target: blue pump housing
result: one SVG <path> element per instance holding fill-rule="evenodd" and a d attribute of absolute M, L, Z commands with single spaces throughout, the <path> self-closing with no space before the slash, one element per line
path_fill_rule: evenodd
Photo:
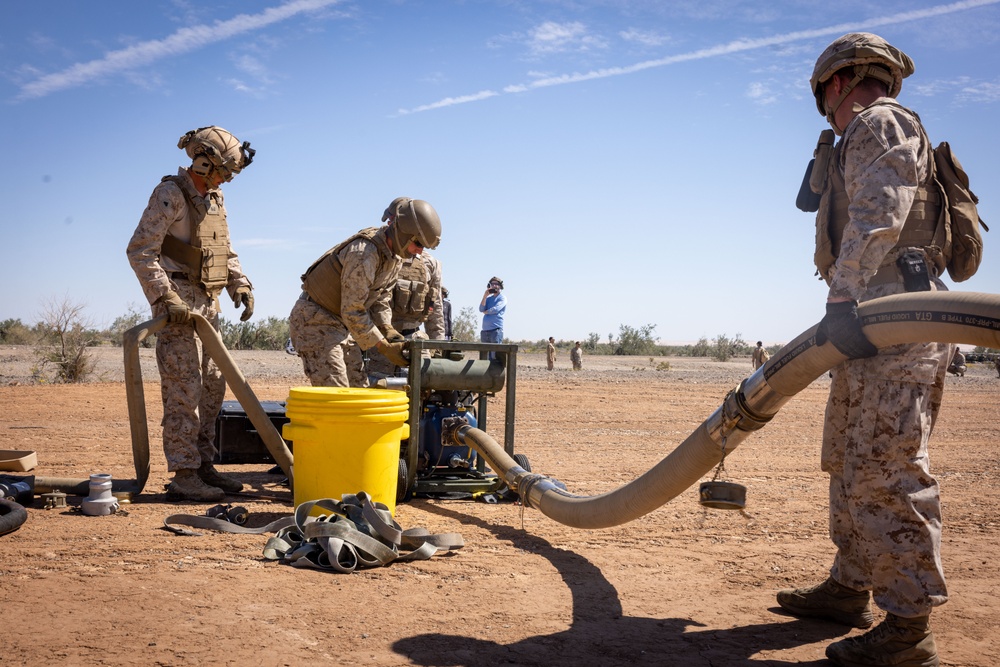
<path fill-rule="evenodd" d="M 425 406 L 421 419 L 419 451 L 422 459 L 426 455 L 430 468 L 444 468 L 469 469 L 475 466 L 477 454 L 472 448 L 466 446 L 450 445 L 442 445 L 442 420 L 449 417 L 463 416 L 471 427 L 478 427 L 477 421 L 472 411 L 465 408 L 430 404 Z M 462 465 L 453 465 L 460 460 Z"/>

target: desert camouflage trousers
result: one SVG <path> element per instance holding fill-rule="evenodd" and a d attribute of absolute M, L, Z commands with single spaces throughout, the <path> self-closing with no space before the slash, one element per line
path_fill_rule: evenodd
<path fill-rule="evenodd" d="M 922 616 L 948 599 L 940 553 L 941 517 L 938 483 L 929 471 L 928 443 L 941 403 L 947 366 L 954 348 L 947 344 L 919 344 L 887 347 L 874 358 L 847 361 L 834 369 L 823 434 L 822 469 L 830 475 L 830 535 L 838 550 L 830 575 L 837 581 L 856 590 L 871 590 L 878 607 L 904 617 Z"/>
<path fill-rule="evenodd" d="M 202 461 L 212 462 L 217 454 L 215 426 L 224 398 L 226 385 L 218 366 L 204 351 L 192 322 L 182 324 L 167 324 L 156 336 L 156 358 L 160 376 L 163 407 L 163 447 L 169 471 L 198 468 Z M 218 302 L 200 287 L 185 279 L 174 280 L 175 290 L 194 312 L 203 316 L 218 330 Z M 166 307 L 157 303 L 152 309 L 154 316 L 166 315 Z"/>
<path fill-rule="evenodd" d="M 335 387 L 369 387 L 367 375 L 364 371 L 361 350 L 354 342 L 346 326 L 323 307 L 307 299 L 299 298 L 294 305 L 289 317 L 289 333 L 294 347 L 303 364 L 303 369 L 312 386 Z"/>

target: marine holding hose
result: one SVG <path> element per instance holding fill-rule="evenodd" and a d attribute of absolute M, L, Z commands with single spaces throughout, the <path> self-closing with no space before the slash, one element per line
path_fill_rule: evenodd
<path fill-rule="evenodd" d="M 216 455 L 215 425 L 227 387 L 217 364 L 203 351 L 190 318 L 191 311 L 203 316 L 219 330 L 219 295 L 224 288 L 237 308 L 243 307 L 241 320 L 246 321 L 253 314 L 252 284 L 243 273 L 237 255 L 232 251 L 223 197 L 219 186 L 250 164 L 256 151 L 221 127 L 209 126 L 186 132 L 177 143 L 193 161 L 190 167 L 181 167 L 176 176 L 165 176 L 155 188 L 127 247 L 127 256 L 155 316 L 167 316 L 167 326 L 157 335 L 156 352 L 164 410 L 163 445 L 169 471 L 175 473 L 167 492 L 168 499 L 219 502 L 229 493 L 242 491 L 243 484 L 217 472 L 212 463 Z"/>
<path fill-rule="evenodd" d="M 850 359 L 833 369 L 822 443 L 822 469 L 830 475 L 830 536 L 837 549 L 828 579 L 816 586 L 778 592 L 778 604 L 793 615 L 824 618 L 845 625 L 866 629 L 874 623 L 870 598 L 888 614 L 884 622 L 867 633 L 828 645 L 826 655 L 837 665 L 938 665 L 937 649 L 928 623 L 931 610 L 948 599 L 940 553 L 941 519 L 938 483 L 929 471 L 928 441 L 941 404 L 944 381 L 953 346 L 935 343 L 892 346 L 880 351 L 865 337 L 857 313 L 857 303 L 900 292 L 946 290 L 939 276 L 948 259 L 940 218 L 942 202 L 932 180 L 934 158 L 931 144 L 917 114 L 895 102 L 904 79 L 915 71 L 912 59 L 877 35 L 852 32 L 837 39 L 819 57 L 810 81 L 818 110 L 834 129 L 821 136 L 811 177 L 812 190 L 820 195 L 816 221 L 816 263 L 819 275 L 829 284 L 826 313 L 816 332 L 816 345 L 829 342 Z M 841 137 L 834 147 L 832 133 Z"/>

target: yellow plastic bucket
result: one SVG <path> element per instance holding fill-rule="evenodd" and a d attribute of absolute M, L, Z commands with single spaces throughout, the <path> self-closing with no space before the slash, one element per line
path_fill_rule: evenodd
<path fill-rule="evenodd" d="M 286 416 L 290 421 L 283 426 L 283 436 L 294 443 L 294 502 L 296 506 L 308 501 L 326 498 L 340 499 L 344 494 L 366 492 L 374 501 L 384 503 L 394 514 L 397 489 L 401 440 L 407 437 L 408 397 L 403 391 L 363 388 L 318 387 L 292 387 L 286 404 Z"/>

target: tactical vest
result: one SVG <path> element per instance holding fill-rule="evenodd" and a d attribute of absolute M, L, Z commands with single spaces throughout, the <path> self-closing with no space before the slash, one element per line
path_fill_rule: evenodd
<path fill-rule="evenodd" d="M 928 151 L 927 180 L 917 188 L 914 200 L 897 242 L 892 250 L 908 247 L 922 247 L 937 270 L 935 275 L 939 275 L 944 271 L 950 249 L 946 236 L 946 227 L 940 187 L 935 177 L 934 159 L 929 140 L 919 124 Z M 825 169 L 826 177 L 816 219 L 816 245 L 814 260 L 820 276 L 829 284 L 832 279 L 832 269 L 838 257 L 844 231 L 850 220 L 849 203 L 844 176 L 840 167 L 844 141 L 839 141 L 828 154 L 830 158 L 827 165 L 821 165 L 818 160 L 813 169 Z M 915 114 L 896 103 L 885 101 L 876 104 L 896 107 Z M 886 263 L 895 262 L 895 252 L 887 254 Z"/>
<path fill-rule="evenodd" d="M 187 243 L 169 234 L 165 236 L 161 250 L 163 255 L 182 265 L 191 280 L 200 284 L 208 291 L 214 291 L 226 286 L 228 282 L 228 260 L 230 256 L 230 239 L 226 217 L 214 191 L 208 193 L 207 198 L 200 195 L 189 180 L 176 176 L 165 176 L 160 182 L 172 181 L 179 187 L 188 205 L 192 224 L 191 243 Z"/>
<path fill-rule="evenodd" d="M 395 257 L 386 242 L 385 235 L 379 232 L 384 228 L 371 227 L 360 231 L 340 244 L 329 250 L 313 263 L 301 277 L 303 290 L 307 293 L 310 299 L 335 315 L 340 316 L 342 303 L 341 280 L 343 265 L 339 257 L 340 251 L 356 240 L 363 239 L 371 242 L 378 248 L 381 255 L 390 258 Z M 372 291 L 381 291 L 379 288 Z"/>
<path fill-rule="evenodd" d="M 428 279 L 430 261 L 420 255 L 413 257 L 411 261 L 404 262 L 393 290 L 392 303 L 392 315 L 395 320 L 424 322 L 430 314 L 433 300 Z"/>

